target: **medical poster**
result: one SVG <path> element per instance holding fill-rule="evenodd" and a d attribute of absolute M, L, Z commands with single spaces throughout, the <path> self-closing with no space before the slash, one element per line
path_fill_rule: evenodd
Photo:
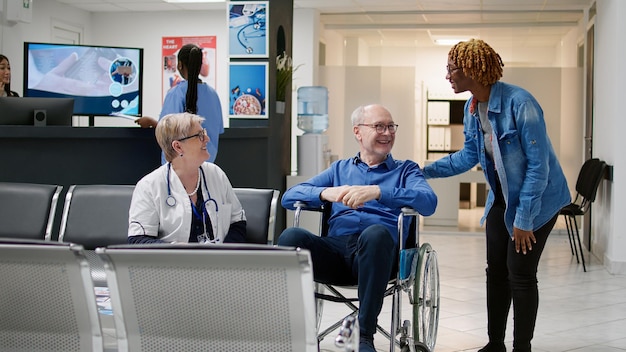
<path fill-rule="evenodd" d="M 268 19 L 268 2 L 240 1 L 228 3 L 229 15 L 228 21 L 229 27 L 229 53 L 230 57 L 247 57 L 268 58 L 268 43 L 267 28 L 266 24 Z"/>
<path fill-rule="evenodd" d="M 216 36 L 197 36 L 193 37 L 162 37 L 162 61 L 163 65 L 162 84 L 162 101 L 165 97 L 167 91 L 178 83 L 183 80 L 177 69 L 177 56 L 180 49 L 185 45 L 190 43 L 199 46 L 202 50 L 202 63 L 199 78 L 205 83 L 216 89 Z"/>
<path fill-rule="evenodd" d="M 268 87 L 268 64 L 263 62 L 231 62 L 229 72 L 229 87 L 230 91 L 229 108 L 229 113 L 230 117 L 239 118 L 267 118 L 266 103 L 266 95 Z"/>

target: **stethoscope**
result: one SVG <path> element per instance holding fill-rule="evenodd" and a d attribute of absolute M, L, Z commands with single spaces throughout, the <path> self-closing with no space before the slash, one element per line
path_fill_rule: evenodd
<path fill-rule="evenodd" d="M 261 38 L 266 36 L 266 31 L 265 27 L 266 23 L 265 18 L 265 10 L 263 9 L 257 12 L 252 16 L 253 22 L 243 26 L 237 34 L 237 38 L 240 44 L 246 51 L 249 55 L 253 52 L 253 48 L 249 44 L 249 39 Z M 252 26 L 252 31 L 248 31 L 246 30 Z"/>
<path fill-rule="evenodd" d="M 203 183 L 208 199 L 204 201 L 199 212 L 196 207 L 190 199 L 191 207 L 194 214 L 198 219 L 202 217 L 202 222 L 204 226 L 204 234 L 198 237 L 198 242 L 202 243 L 209 242 L 219 242 L 219 237 L 215 235 L 215 239 L 211 238 L 207 235 L 205 215 L 209 217 L 207 203 L 211 203 L 215 206 L 216 235 L 219 227 L 219 219 L 218 215 L 219 209 L 217 201 L 213 198 L 212 198 L 207 185 L 205 174 L 202 168 L 199 166 L 199 170 L 202 177 Z M 168 163 L 167 178 L 167 193 L 166 204 L 171 207 L 174 207 L 177 203 L 171 192 L 171 182 L 170 178 L 171 168 L 171 163 Z"/>
<path fill-rule="evenodd" d="M 166 199 L 166 204 L 171 207 L 175 206 L 177 203 L 176 199 L 173 196 L 171 192 L 171 183 L 170 179 L 171 169 L 171 163 L 168 163 L 167 178 L 167 191 L 168 195 Z M 215 206 L 217 213 L 218 209 L 218 204 L 216 200 L 211 197 L 207 184 L 205 174 L 202 168 L 199 166 L 199 170 L 202 176 L 204 188 L 209 198 L 204 203 L 212 202 Z"/>

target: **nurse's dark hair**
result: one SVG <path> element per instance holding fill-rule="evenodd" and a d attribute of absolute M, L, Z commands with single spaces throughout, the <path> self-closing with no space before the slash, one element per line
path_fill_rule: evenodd
<path fill-rule="evenodd" d="M 185 105 L 185 112 L 197 114 L 197 106 L 199 74 L 201 69 L 202 61 L 202 49 L 194 44 L 185 44 L 180 50 L 178 54 L 178 59 L 183 66 L 187 68 L 187 78 L 188 84 Z"/>
<path fill-rule="evenodd" d="M 456 66 L 462 69 L 465 75 L 473 79 L 482 85 L 487 86 L 494 84 L 502 77 L 504 64 L 499 54 L 490 46 L 485 42 L 479 39 L 471 39 L 471 40 L 458 43 L 451 48 L 448 55 L 448 60 L 453 62 Z"/>

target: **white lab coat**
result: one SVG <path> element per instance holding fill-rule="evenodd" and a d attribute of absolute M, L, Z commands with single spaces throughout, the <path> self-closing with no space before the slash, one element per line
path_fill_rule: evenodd
<path fill-rule="evenodd" d="M 168 162 L 141 179 L 137 184 L 133 194 L 129 212 L 129 223 L 128 236 L 146 235 L 156 237 L 167 242 L 188 242 L 191 230 L 192 212 L 191 203 L 183 184 L 172 167 L 169 173 L 169 192 L 177 202 L 174 206 L 169 206 L 166 201 L 168 197 Z M 217 202 L 218 212 L 211 201 L 206 204 L 213 228 L 213 232 L 222 244 L 232 222 L 246 220 L 244 211 L 232 188 L 231 184 L 225 173 L 216 164 L 205 162 L 200 166 L 204 172 L 204 180 L 201 173 L 201 185 L 198 192 L 202 191 L 205 202 L 211 198 Z"/>

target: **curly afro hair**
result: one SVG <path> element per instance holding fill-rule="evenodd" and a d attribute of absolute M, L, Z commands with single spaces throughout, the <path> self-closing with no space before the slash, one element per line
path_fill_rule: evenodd
<path fill-rule="evenodd" d="M 480 84 L 487 86 L 494 84 L 502 77 L 504 64 L 499 54 L 485 42 L 479 39 L 471 39 L 468 41 L 460 42 L 453 46 L 448 54 L 448 60 L 454 62 L 457 67 L 462 68 L 465 75 L 475 80 Z"/>

